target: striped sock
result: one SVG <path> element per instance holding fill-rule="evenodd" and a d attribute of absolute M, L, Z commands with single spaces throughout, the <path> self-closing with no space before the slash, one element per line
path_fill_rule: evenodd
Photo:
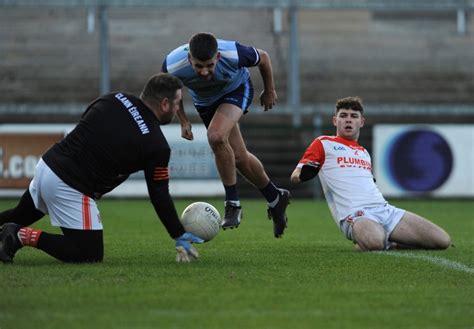
<path fill-rule="evenodd" d="M 27 246 L 36 247 L 40 236 L 42 232 L 41 230 L 29 228 L 30 227 L 22 227 L 18 232 L 18 237 L 23 246 Z"/>

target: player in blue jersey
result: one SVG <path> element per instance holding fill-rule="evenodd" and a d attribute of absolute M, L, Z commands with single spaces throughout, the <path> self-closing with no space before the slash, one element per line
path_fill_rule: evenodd
<path fill-rule="evenodd" d="M 163 64 L 162 71 L 178 77 L 189 90 L 195 107 L 208 130 L 207 137 L 215 156 L 216 165 L 225 189 L 225 213 L 222 225 L 223 229 L 238 227 L 243 216 L 236 185 L 237 171 L 261 191 L 268 203 L 268 216 L 273 220 L 275 237 L 281 237 L 287 225 L 286 209 L 289 203 L 290 194 L 288 190 L 279 188 L 270 180 L 258 158 L 248 151 L 239 128 L 239 120 L 247 112 L 253 97 L 253 89 L 248 67 L 258 66 L 263 81 L 264 89 L 260 95 L 260 101 L 265 111 L 271 109 L 278 98 L 275 91 L 270 57 L 264 50 L 242 45 L 235 41 L 221 40 L 208 33 L 197 33 L 190 39 L 189 44 L 182 45 L 168 54 Z M 181 123 L 182 137 L 189 140 L 193 139 L 191 124 L 186 115 L 182 104 L 177 114 Z"/>

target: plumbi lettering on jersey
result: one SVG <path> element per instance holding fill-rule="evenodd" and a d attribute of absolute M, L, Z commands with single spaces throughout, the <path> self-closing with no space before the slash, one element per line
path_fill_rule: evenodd
<path fill-rule="evenodd" d="M 337 157 L 337 162 L 339 165 L 352 166 L 360 166 L 366 168 L 364 169 L 372 170 L 371 163 L 368 161 L 356 158 L 350 157 Z"/>
<path fill-rule="evenodd" d="M 139 113 L 136 107 L 132 104 L 128 98 L 121 93 L 117 93 L 115 96 L 126 108 L 133 118 L 134 119 L 143 135 L 147 134 L 150 132 L 148 127 Z"/>

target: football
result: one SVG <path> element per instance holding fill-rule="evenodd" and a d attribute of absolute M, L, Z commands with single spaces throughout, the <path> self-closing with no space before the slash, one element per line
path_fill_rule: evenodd
<path fill-rule="evenodd" d="M 221 227 L 221 218 L 219 213 L 215 207 L 208 203 L 204 202 L 194 202 L 185 208 L 181 216 L 181 222 L 185 230 L 207 241 L 212 240 L 218 233 Z"/>

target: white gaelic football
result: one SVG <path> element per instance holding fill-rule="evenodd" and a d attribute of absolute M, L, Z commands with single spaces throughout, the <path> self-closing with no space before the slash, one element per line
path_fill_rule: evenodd
<path fill-rule="evenodd" d="M 185 230 L 207 241 L 212 240 L 218 233 L 221 227 L 221 218 L 219 213 L 215 207 L 208 203 L 204 202 L 195 202 L 186 207 L 181 216 L 181 222 Z"/>

